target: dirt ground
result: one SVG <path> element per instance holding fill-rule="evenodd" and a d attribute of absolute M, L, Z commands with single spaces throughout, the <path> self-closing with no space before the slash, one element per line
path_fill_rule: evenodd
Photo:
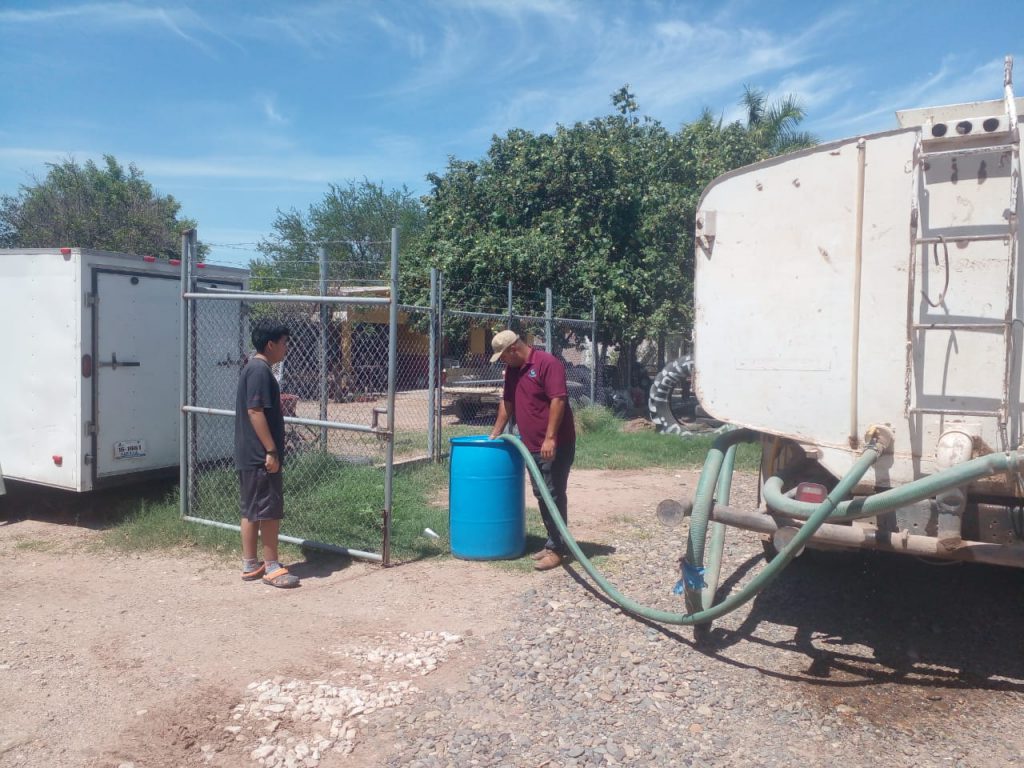
<path fill-rule="evenodd" d="M 258 735 L 275 722 L 253 702 L 274 686 L 306 691 L 306 705 L 322 706 L 307 684 L 335 684 L 331 696 L 355 695 L 367 710 L 388 706 L 380 691 L 406 696 L 410 684 L 423 696 L 458 679 L 487 654 L 487 638 L 505 625 L 514 601 L 507 598 L 536 586 L 540 578 L 566 578 L 561 571 L 540 575 L 499 564 L 448 560 L 405 563 L 389 569 L 341 559 L 330 565 L 295 564 L 303 586 L 290 592 L 240 580 L 233 566 L 193 552 L 123 555 L 102 547 L 97 530 L 67 521 L 39 520 L 27 498 L 16 507 L 6 502 L 0 532 L 0 554 L 7 573 L 0 633 L 0 682 L 5 712 L 0 721 L 0 766 L 102 766 L 139 768 L 200 765 L 252 765 Z M 575 471 L 570 488 L 573 528 L 581 538 L 600 543 L 633 517 L 653 515 L 657 500 L 691 494 L 697 476 L 679 471 L 603 472 Z M 322 734 L 319 765 L 376 765 L 389 746 L 362 742 L 358 733 Z M 422 676 L 420 663 L 434 673 Z"/>

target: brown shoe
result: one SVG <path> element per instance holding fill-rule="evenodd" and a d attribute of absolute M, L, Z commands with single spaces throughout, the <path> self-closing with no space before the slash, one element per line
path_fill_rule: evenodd
<path fill-rule="evenodd" d="M 562 562 L 563 558 L 559 553 L 549 550 L 544 552 L 542 557 L 537 560 L 534 566 L 535 570 L 541 571 L 545 571 L 553 569 L 559 566 Z"/>
<path fill-rule="evenodd" d="M 531 560 L 537 561 L 545 557 L 551 550 L 546 548 L 536 552 L 531 555 Z"/>

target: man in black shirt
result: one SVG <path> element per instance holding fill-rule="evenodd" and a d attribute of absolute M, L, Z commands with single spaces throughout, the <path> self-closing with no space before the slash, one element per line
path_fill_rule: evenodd
<path fill-rule="evenodd" d="M 256 353 L 242 369 L 236 394 L 235 421 L 235 464 L 240 476 L 241 498 L 240 503 L 243 558 L 242 579 L 248 581 L 262 579 L 264 583 L 277 587 L 296 587 L 300 580 L 279 563 L 278 544 L 281 521 L 283 517 L 283 489 L 281 472 L 284 458 L 284 425 L 279 386 L 270 367 L 283 360 L 287 352 L 289 340 L 289 329 L 278 323 L 260 323 L 254 327 L 251 337 Z M 257 544 L 262 537 L 264 561 L 257 560 Z"/>

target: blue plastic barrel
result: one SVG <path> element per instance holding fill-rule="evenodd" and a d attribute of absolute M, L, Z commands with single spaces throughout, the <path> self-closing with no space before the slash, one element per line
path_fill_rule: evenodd
<path fill-rule="evenodd" d="M 523 459 L 513 446 L 502 440 L 491 440 L 485 436 L 451 437 L 449 508 L 450 541 L 452 554 L 462 559 L 483 560 L 520 557 L 525 549 L 525 504 Z"/>

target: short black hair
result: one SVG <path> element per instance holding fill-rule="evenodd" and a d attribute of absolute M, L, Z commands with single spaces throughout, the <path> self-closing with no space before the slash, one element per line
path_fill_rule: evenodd
<path fill-rule="evenodd" d="M 277 321 L 261 321 L 252 328 L 251 339 L 256 352 L 263 353 L 268 343 L 272 341 L 277 343 L 283 336 L 291 336 L 288 327 Z"/>

